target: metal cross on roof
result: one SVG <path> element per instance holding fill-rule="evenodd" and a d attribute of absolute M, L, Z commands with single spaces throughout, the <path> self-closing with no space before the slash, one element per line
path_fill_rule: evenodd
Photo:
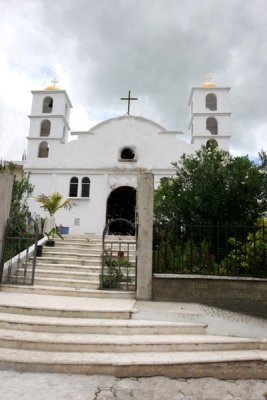
<path fill-rule="evenodd" d="M 57 85 L 55 84 L 58 83 L 58 82 L 55 77 L 53 78 L 55 79 L 51 80 L 51 82 L 53 85 L 53 86 Z"/>
<path fill-rule="evenodd" d="M 131 92 L 129 89 L 128 96 L 127 98 L 121 98 L 121 100 L 127 100 L 128 102 L 128 110 L 127 114 L 130 115 L 130 101 L 133 100 L 138 100 L 138 98 L 131 98 Z"/>

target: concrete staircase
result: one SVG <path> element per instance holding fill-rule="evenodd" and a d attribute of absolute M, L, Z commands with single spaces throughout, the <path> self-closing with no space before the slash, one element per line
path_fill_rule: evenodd
<path fill-rule="evenodd" d="M 210 377 L 234 379 L 243 378 L 267 379 L 267 339 L 255 339 L 206 334 L 206 325 L 198 322 L 174 322 L 157 319 L 157 303 L 153 304 L 154 310 L 149 319 L 137 319 L 143 303 L 134 301 L 134 292 L 99 291 L 100 256 L 101 244 L 99 239 L 69 238 L 58 242 L 54 248 L 45 248 L 42 257 L 38 259 L 36 273 L 36 284 L 32 287 L 28 286 L 0 285 L 0 368 L 5 369 L 11 368 L 20 371 L 39 371 L 90 374 L 108 374 L 121 377 L 165 375 L 171 377 Z"/>
<path fill-rule="evenodd" d="M 267 379 L 267 340 L 210 335 L 206 334 L 205 324 L 195 323 L 132 319 L 138 307 L 134 300 L 82 298 L 11 293 L 0 292 L 0 368 L 5 369 L 11 368 L 21 371 L 42 371 L 90 374 L 109 374 L 117 376 L 148 376 L 163 375 L 171 377 L 197 377 L 210 376 L 220 378 L 248 378 Z"/>
<path fill-rule="evenodd" d="M 34 286 L 16 286 L 16 290 L 22 293 L 30 293 L 67 296 L 76 296 L 86 297 L 90 296 L 104 298 L 135 298 L 135 291 L 99 291 L 101 267 L 102 247 L 102 242 L 100 237 L 93 237 L 87 238 L 83 236 L 79 237 L 66 236 L 63 240 L 57 239 L 54 247 L 43 247 L 43 252 L 42 256 L 37 258 L 35 274 Z M 1 290 L 8 291 L 14 291 L 14 285 L 5 285 Z M 121 239 L 122 249 L 126 239 Z M 23 269 L 17 273 L 23 277 Z M 115 237 L 110 237 L 110 242 L 115 241 Z M 118 245 L 114 244 L 115 248 Z"/>

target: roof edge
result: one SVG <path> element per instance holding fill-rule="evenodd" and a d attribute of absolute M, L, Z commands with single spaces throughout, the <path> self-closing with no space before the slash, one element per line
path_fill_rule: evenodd
<path fill-rule="evenodd" d="M 96 130 L 97 130 L 101 127 L 111 122 L 112 121 L 127 119 L 133 119 L 142 121 L 150 124 L 155 126 L 156 127 L 161 131 L 166 131 L 166 128 L 165 128 L 159 124 L 151 120 L 144 117 L 138 116 L 128 115 L 125 115 L 121 116 L 108 119 L 97 124 L 91 128 L 90 128 L 88 132 L 92 133 Z"/>

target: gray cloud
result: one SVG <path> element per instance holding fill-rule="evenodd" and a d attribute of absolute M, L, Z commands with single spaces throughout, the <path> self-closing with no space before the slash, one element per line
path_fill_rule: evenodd
<path fill-rule="evenodd" d="M 28 23 L 32 24 L 36 37 L 18 37 L 18 47 L 29 56 L 17 61 L 22 69 L 35 75 L 43 68 L 47 78 L 47 70 L 60 70 L 65 79 L 58 75 L 59 80 L 64 81 L 74 104 L 79 103 L 85 107 L 92 119 L 121 114 L 126 111 L 126 105 L 119 100 L 130 90 L 140 99 L 133 106 L 133 113 L 146 116 L 162 124 L 167 128 L 187 131 L 189 116 L 187 101 L 192 87 L 201 83 L 206 74 L 211 74 L 218 85 L 232 86 L 231 97 L 233 113 L 231 150 L 254 154 L 261 148 L 266 147 L 266 101 L 267 85 L 265 77 L 267 58 L 267 44 L 265 39 L 267 32 L 267 4 L 265 0 L 226 0 L 222 3 L 218 0 L 190 0 L 186 2 L 178 0 L 83 0 L 31 1 L 12 2 L 25 5 L 24 12 L 26 18 L 18 20 L 21 27 Z"/>

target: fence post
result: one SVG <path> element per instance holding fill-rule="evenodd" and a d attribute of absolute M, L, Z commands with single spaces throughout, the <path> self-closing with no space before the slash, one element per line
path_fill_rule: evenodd
<path fill-rule="evenodd" d="M 0 208 L 0 261 L 2 260 L 3 244 L 5 229 L 7 220 L 9 216 L 11 201 L 13 184 L 14 180 L 14 176 L 11 172 L 7 171 L 3 171 L 1 172 L 0 173 L 0 197 L 1 201 Z M 0 276 L 1 274 L 1 267 L 0 269 Z M 1 275 L 0 277 L 0 283 L 1 281 Z"/>
<path fill-rule="evenodd" d="M 137 259 L 137 300 L 150 301 L 152 298 L 152 253 L 153 231 L 153 210 L 154 188 L 154 176 L 150 173 L 140 173 L 138 176 L 137 208 L 138 218 Z"/>

